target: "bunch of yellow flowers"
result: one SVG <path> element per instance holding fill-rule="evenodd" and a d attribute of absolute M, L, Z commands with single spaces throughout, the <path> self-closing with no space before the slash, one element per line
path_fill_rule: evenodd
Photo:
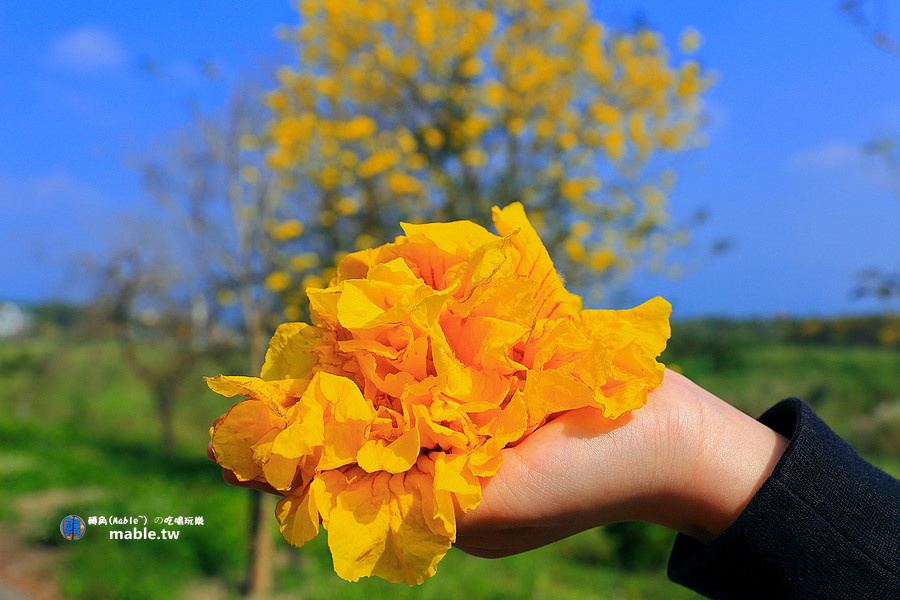
<path fill-rule="evenodd" d="M 320 523 L 327 531 L 336 574 L 352 582 L 369 575 L 414 585 L 431 576 L 456 537 L 455 505 L 465 512 L 480 504 L 482 483 L 499 470 L 503 448 L 516 444 L 560 412 L 585 407 L 598 407 L 611 420 L 646 403 L 648 391 L 661 384 L 665 367 L 656 360 L 670 335 L 668 302 L 658 297 L 632 310 L 581 310 L 581 299 L 567 291 L 520 203 L 492 210 L 498 236 L 469 221 L 402 226 L 405 234 L 389 244 L 345 256 L 328 288 L 307 290 L 314 324 L 288 323 L 277 328 L 259 378 L 220 375 L 207 381 L 221 395 L 246 397 L 217 419 L 210 431 L 216 461 L 243 481 L 263 481 L 285 495 L 275 511 L 285 540 L 298 547 L 317 535 Z"/>

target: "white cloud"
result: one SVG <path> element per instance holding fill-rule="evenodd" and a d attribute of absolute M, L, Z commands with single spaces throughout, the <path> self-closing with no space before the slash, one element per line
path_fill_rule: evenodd
<path fill-rule="evenodd" d="M 790 164 L 793 168 L 802 169 L 823 169 L 856 168 L 860 166 L 863 160 L 861 144 L 837 140 L 832 140 L 817 147 L 797 152 L 790 157 Z"/>
<path fill-rule="evenodd" d="M 71 32 L 56 40 L 51 47 L 50 56 L 52 63 L 61 67 L 78 71 L 99 71 L 119 68 L 125 64 L 127 59 L 125 51 L 119 42 L 110 32 L 98 27 L 82 27 Z"/>
<path fill-rule="evenodd" d="M 817 147 L 799 151 L 790 156 L 788 160 L 789 167 L 797 171 L 805 172 L 807 176 L 819 177 L 827 172 L 833 181 L 838 182 L 859 194 L 863 183 L 870 185 L 869 191 L 882 190 L 896 190 L 898 185 L 897 174 L 890 169 L 881 157 L 867 154 L 864 149 L 864 141 L 852 142 L 838 140 L 832 140 Z"/>

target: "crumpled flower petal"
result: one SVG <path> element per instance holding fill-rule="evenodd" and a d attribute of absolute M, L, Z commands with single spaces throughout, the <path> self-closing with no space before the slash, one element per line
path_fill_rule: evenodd
<path fill-rule="evenodd" d="M 498 236 L 469 221 L 403 226 L 405 235 L 386 245 L 346 255 L 327 289 L 308 289 L 312 324 L 285 323 L 275 331 L 259 378 L 217 376 L 206 381 L 219 394 L 246 398 L 217 419 L 210 431 L 216 460 L 243 481 L 264 481 L 284 495 L 275 512 L 285 541 L 299 547 L 318 533 L 320 523 L 327 531 L 336 574 L 352 582 L 371 575 L 414 586 L 429 578 L 456 537 L 456 510 L 468 511 L 480 503 L 483 481 L 497 472 L 503 462 L 503 448 L 516 444 L 560 412 L 596 406 L 610 419 L 643 406 L 649 391 L 661 383 L 665 368 L 656 360 L 669 338 L 669 303 L 658 297 L 628 311 L 582 310 L 580 298 L 568 292 L 520 203 L 492 211 Z"/>

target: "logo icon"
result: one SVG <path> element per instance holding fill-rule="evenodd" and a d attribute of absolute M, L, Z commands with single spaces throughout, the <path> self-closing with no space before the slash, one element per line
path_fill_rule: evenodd
<path fill-rule="evenodd" d="M 60 522 L 60 532 L 67 540 L 77 540 L 81 538 L 85 531 L 85 523 L 78 515 L 68 515 Z"/>

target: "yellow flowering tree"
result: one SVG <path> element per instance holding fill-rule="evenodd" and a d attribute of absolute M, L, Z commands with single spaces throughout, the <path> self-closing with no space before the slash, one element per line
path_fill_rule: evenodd
<path fill-rule="evenodd" d="M 267 164 L 301 200 L 296 215 L 306 229 L 296 255 L 280 283 L 294 283 L 290 304 L 303 303 L 302 280 L 330 265 L 317 261 L 390 240 L 397 232 L 395 223 L 471 219 L 483 223 L 491 205 L 519 201 L 527 208 L 555 260 L 574 288 L 584 291 L 622 278 L 644 262 L 662 269 L 662 251 L 686 237 L 669 219 L 666 197 L 675 177 L 656 160 L 661 154 L 684 150 L 700 143 L 702 96 L 712 79 L 695 60 L 674 57 L 660 34 L 645 28 L 628 33 L 610 30 L 591 15 L 587 2 L 575 0 L 431 0 L 306 0 L 300 4 L 301 24 L 287 35 L 296 48 L 299 67 L 283 66 L 278 72 L 278 87 L 266 97 L 273 115 L 267 133 L 270 143 Z M 699 47 L 700 34 L 688 29 L 680 39 L 682 56 Z"/>

